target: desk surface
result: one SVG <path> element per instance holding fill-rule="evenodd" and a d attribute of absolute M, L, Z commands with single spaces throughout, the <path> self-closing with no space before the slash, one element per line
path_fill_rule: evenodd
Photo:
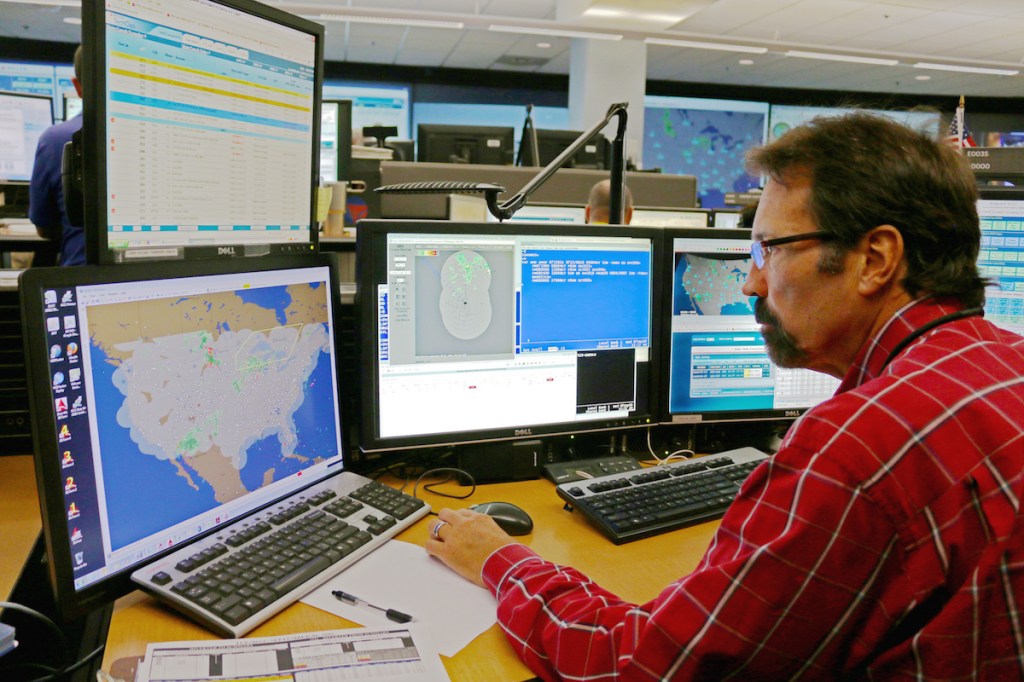
<path fill-rule="evenodd" d="M 30 455 L 17 456 L 0 456 L 0 548 L 0 600 L 8 598 L 41 529 L 41 522 L 35 480 L 33 459 Z"/>
<path fill-rule="evenodd" d="M 630 601 L 641 602 L 651 599 L 670 582 L 694 569 L 702 556 L 718 523 L 713 522 L 618 546 L 614 545 L 575 514 L 565 511 L 550 481 L 538 480 L 480 486 L 471 498 L 464 500 L 448 500 L 428 492 L 420 494 L 437 510 L 445 506 L 462 507 L 485 501 L 501 500 L 516 503 L 531 515 L 535 523 L 534 533 L 519 539 L 549 560 L 577 567 L 602 585 Z M 216 636 L 157 603 L 153 598 L 136 591 L 116 602 L 102 668 L 109 671 L 114 661 L 143 655 L 148 641 L 162 641 L 212 639 Z M 452 658 L 442 658 L 449 675 L 455 681 L 525 680 L 534 677 L 514 654 L 496 624 Z M 253 631 L 250 636 L 269 636 L 356 626 L 352 622 L 298 602 Z M 434 517 L 428 516 L 399 535 L 397 539 L 422 546 Z M 465 495 L 466 490 L 454 484 L 438 488 Z"/>

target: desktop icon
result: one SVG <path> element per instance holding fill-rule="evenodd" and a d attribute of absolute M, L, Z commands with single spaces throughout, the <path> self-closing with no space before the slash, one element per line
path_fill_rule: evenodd
<path fill-rule="evenodd" d="M 74 466 L 74 460 L 71 455 L 71 450 L 66 450 L 63 454 L 61 465 L 63 469 L 69 468 Z"/>
<path fill-rule="evenodd" d="M 77 321 L 74 315 L 67 315 L 63 317 L 64 326 L 65 330 L 70 331 L 74 331 L 77 327 Z"/>
<path fill-rule="evenodd" d="M 65 382 L 65 374 L 59 371 L 54 373 L 53 378 L 53 387 L 55 388 L 62 387 Z"/>
<path fill-rule="evenodd" d="M 73 295 L 72 291 L 66 291 L 63 295 L 61 299 L 61 305 L 73 305 Z"/>
<path fill-rule="evenodd" d="M 80 516 L 80 512 L 77 507 L 76 503 L 72 502 L 69 507 L 67 516 L 68 520 L 72 520 Z"/>
<path fill-rule="evenodd" d="M 71 439 L 71 436 L 69 428 L 67 424 L 63 424 L 59 432 L 59 442 L 65 442 Z"/>
<path fill-rule="evenodd" d="M 75 342 L 70 342 L 67 346 L 67 353 L 69 357 L 77 355 L 79 351 L 79 345 Z"/>
<path fill-rule="evenodd" d="M 77 486 L 74 481 L 73 477 L 70 476 L 66 478 L 65 487 L 65 493 L 69 494 L 73 493 L 77 491 Z"/>
<path fill-rule="evenodd" d="M 44 303 L 48 306 L 55 305 L 57 300 L 56 290 L 46 290 L 44 293 Z"/>
<path fill-rule="evenodd" d="M 74 400 L 72 404 L 72 409 L 73 411 L 82 409 L 84 402 L 83 396 L 79 395 Z"/>
<path fill-rule="evenodd" d="M 55 409 L 57 414 L 57 418 L 61 419 L 66 417 L 68 412 L 68 398 L 63 396 L 55 399 Z"/>
<path fill-rule="evenodd" d="M 84 565 L 84 552 L 76 552 L 74 555 L 76 566 L 80 567 Z"/>
<path fill-rule="evenodd" d="M 49 317 L 46 321 L 47 326 L 47 330 L 52 334 L 58 332 L 60 329 L 60 317 Z"/>
<path fill-rule="evenodd" d="M 51 346 L 50 352 L 50 356 L 51 360 L 58 360 L 62 358 L 63 349 L 60 344 L 55 344 Z"/>
<path fill-rule="evenodd" d="M 81 381 L 81 368 L 71 368 L 69 371 L 69 380 L 73 385 Z"/>
<path fill-rule="evenodd" d="M 70 538 L 72 545 L 76 545 L 81 543 L 83 539 L 83 535 L 80 529 L 76 527 L 72 532 Z"/>

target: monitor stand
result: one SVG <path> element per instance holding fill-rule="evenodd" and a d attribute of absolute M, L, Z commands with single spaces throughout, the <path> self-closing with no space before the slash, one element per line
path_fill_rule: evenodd
<path fill-rule="evenodd" d="M 48 562 L 45 552 L 43 536 L 40 532 L 13 588 L 8 601 L 37 611 L 50 618 L 64 633 L 70 646 L 70 652 L 61 651 L 53 632 L 38 619 L 11 609 L 5 609 L 0 620 L 16 628 L 17 648 L 0 659 L 0 675 L 6 679 L 7 671 L 18 670 L 17 679 L 34 679 L 48 676 L 49 670 L 40 666 L 59 667 L 64 660 L 78 661 L 103 646 L 106 640 L 113 608 L 112 603 L 96 609 L 81 618 L 68 622 L 64 621 L 59 614 L 48 578 Z M 95 680 L 103 658 L 100 651 L 87 664 L 67 675 L 57 678 L 61 682 L 89 682 Z"/>

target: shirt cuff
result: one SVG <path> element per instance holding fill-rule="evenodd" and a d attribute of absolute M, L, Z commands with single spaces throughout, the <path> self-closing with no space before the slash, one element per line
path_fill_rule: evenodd
<path fill-rule="evenodd" d="M 524 564 L 541 563 L 542 559 L 525 545 L 514 543 L 503 546 L 492 553 L 485 561 L 481 571 L 481 576 L 486 587 L 497 597 L 501 590 L 503 583 L 511 576 L 515 569 Z"/>

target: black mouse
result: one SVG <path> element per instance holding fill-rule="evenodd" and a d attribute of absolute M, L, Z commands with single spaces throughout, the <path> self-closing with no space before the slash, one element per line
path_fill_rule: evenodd
<path fill-rule="evenodd" d="M 469 507 L 470 510 L 485 514 L 493 518 L 499 527 L 511 536 L 525 535 L 531 532 L 533 528 L 533 522 L 529 515 L 521 508 L 511 503 L 496 501 L 477 504 Z"/>

